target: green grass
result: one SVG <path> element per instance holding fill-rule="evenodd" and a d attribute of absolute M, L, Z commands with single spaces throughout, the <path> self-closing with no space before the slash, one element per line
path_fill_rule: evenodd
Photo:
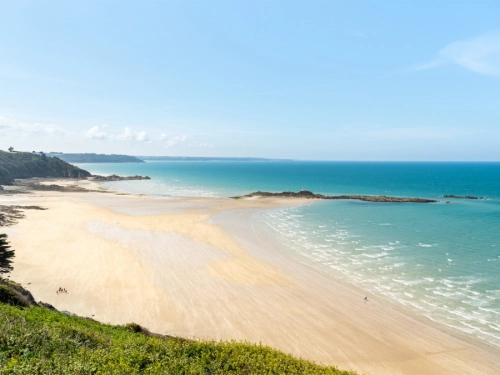
<path fill-rule="evenodd" d="M 354 374 L 353 372 L 341 371 L 334 367 L 322 366 L 296 358 L 265 346 L 236 342 L 193 341 L 177 338 L 163 338 L 148 336 L 138 332 L 137 325 L 121 326 L 112 326 L 38 307 L 22 308 L 0 303 L 0 374 L 250 374 Z"/>

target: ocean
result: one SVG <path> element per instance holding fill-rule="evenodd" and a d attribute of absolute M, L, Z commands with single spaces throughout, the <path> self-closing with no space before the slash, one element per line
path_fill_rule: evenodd
<path fill-rule="evenodd" d="M 183 162 L 149 162 L 142 164 L 78 164 L 94 174 L 149 175 L 153 180 L 112 182 L 103 185 L 137 193 L 177 196 L 232 197 L 256 191 L 295 191 L 307 189 L 317 193 L 336 195 L 346 194 L 386 195 L 437 199 L 439 203 L 428 204 L 406 203 L 375 203 L 350 200 L 328 201 L 315 201 L 303 206 L 282 208 L 263 212 L 254 218 L 255 224 L 276 237 L 295 258 L 356 285 L 367 291 L 369 298 L 387 298 L 431 319 L 476 337 L 496 347 L 500 347 L 500 163 L 356 162 L 272 161 L 249 162 L 229 161 Z M 487 198 L 477 200 L 442 198 L 444 194 L 481 196 Z"/>

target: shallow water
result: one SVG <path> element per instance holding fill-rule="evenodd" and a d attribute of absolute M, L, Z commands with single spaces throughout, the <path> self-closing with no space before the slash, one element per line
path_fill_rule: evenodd
<path fill-rule="evenodd" d="M 93 173 L 131 175 L 150 175 L 154 180 L 105 183 L 106 185 L 133 192 L 163 195 L 206 196 L 236 196 L 258 190 L 275 191 L 308 189 L 316 193 L 333 194 L 367 194 L 418 197 L 439 199 L 439 204 L 413 204 L 375 203 L 355 201 L 319 201 L 304 206 L 271 210 L 263 213 L 256 218 L 256 224 L 277 237 L 295 257 L 360 286 L 375 296 L 382 294 L 429 318 L 456 328 L 500 348 L 500 163 L 358 163 L 336 162 L 152 162 L 143 164 L 92 164 L 80 165 Z M 442 199 L 443 194 L 485 196 L 487 200 Z"/>

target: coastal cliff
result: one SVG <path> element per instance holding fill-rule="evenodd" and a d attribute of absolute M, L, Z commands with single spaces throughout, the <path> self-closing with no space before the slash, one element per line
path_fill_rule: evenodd
<path fill-rule="evenodd" d="M 8 152 L 0 150 L 0 184 L 6 185 L 11 184 L 14 179 L 22 179 L 26 178 L 39 177 L 43 178 L 48 177 L 81 178 L 91 177 L 91 174 L 87 171 L 72 165 L 56 157 L 49 157 L 42 153 L 41 154 L 24 152 Z"/>

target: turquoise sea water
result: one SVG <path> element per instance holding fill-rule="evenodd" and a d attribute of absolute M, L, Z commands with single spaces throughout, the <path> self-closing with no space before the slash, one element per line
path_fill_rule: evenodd
<path fill-rule="evenodd" d="M 500 163 L 404 163 L 294 162 L 150 162 L 143 164 L 85 164 L 80 166 L 96 174 L 149 175 L 154 180 L 110 183 L 106 185 L 138 193 L 193 196 L 232 196 L 245 194 L 256 190 L 275 191 L 308 189 L 316 193 L 335 194 L 366 194 L 433 198 L 442 201 L 436 204 L 390 203 L 375 203 L 355 201 L 319 201 L 303 206 L 266 211 L 256 218 L 257 223 L 280 240 L 292 255 L 305 262 L 362 287 L 374 298 L 383 297 L 395 300 L 418 313 L 479 338 L 500 348 Z M 485 196 L 487 200 L 440 199 L 442 194 Z"/>

